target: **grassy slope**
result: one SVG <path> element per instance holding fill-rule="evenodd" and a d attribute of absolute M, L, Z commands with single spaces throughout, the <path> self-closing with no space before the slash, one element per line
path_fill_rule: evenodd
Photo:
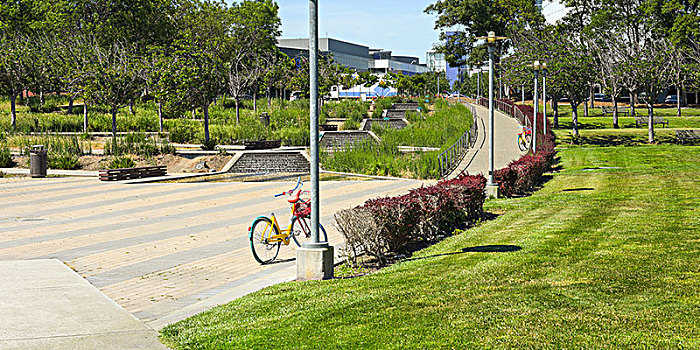
<path fill-rule="evenodd" d="M 564 170 L 532 197 L 489 201 L 486 208 L 502 216 L 418 253 L 415 260 L 400 263 L 375 274 L 353 279 L 279 284 L 163 329 L 163 340 L 177 348 L 209 349 L 224 348 L 499 348 L 700 348 L 700 328 L 696 320 L 700 306 L 700 272 L 698 268 L 700 232 L 700 147 L 644 146 L 620 148 L 576 148 L 561 151 Z M 466 248 L 484 245 L 514 245 L 523 249 L 511 252 L 462 252 Z M 617 166 L 623 169 L 583 171 L 583 167 Z"/>

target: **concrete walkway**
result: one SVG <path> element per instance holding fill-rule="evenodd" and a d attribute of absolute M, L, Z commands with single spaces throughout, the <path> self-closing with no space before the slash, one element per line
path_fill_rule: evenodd
<path fill-rule="evenodd" d="M 38 179 L 11 177 L 0 180 L 0 260 L 57 259 L 71 267 L 97 289 L 154 330 L 254 291 L 295 277 L 294 246 L 283 247 L 280 252 L 280 263 L 264 266 L 257 264 L 251 255 L 247 231 L 250 224 L 257 216 L 275 212 L 283 224 L 288 218 L 288 203 L 282 198 L 273 198 L 274 194 L 292 188 L 294 183 L 183 183 L 130 185 L 116 182 L 101 182 L 95 178 L 50 178 Z M 332 224 L 333 212 L 356 206 L 371 198 L 402 193 L 422 185 L 421 181 L 371 181 L 329 181 L 321 183 L 322 222 L 328 232 L 330 243 L 336 246 L 344 241 Z M 0 311 L 0 334 L 4 333 L 9 322 Z M 38 334 L 42 328 L 37 322 L 32 324 Z"/>
<path fill-rule="evenodd" d="M 0 261 L 0 330 L 0 349 L 43 349 L 50 350 L 59 349 L 86 350 L 101 349 L 168 349 L 157 340 L 157 332 L 147 327 L 128 312 L 108 298 L 80 276 L 58 260 Z"/>
<path fill-rule="evenodd" d="M 517 120 L 506 115 L 500 112 L 496 111 L 494 115 L 494 138 L 495 142 L 494 147 L 495 152 L 494 163 L 495 170 L 505 167 L 511 162 L 520 158 L 525 153 L 519 150 L 516 142 L 518 133 L 520 129 L 520 125 Z M 452 178 L 458 175 L 464 170 L 471 174 L 482 174 L 487 177 L 489 164 L 488 121 L 488 108 L 476 105 L 477 116 L 476 120 L 478 124 L 479 132 L 474 148 L 469 150 L 463 159 L 457 167 L 447 178 Z"/>

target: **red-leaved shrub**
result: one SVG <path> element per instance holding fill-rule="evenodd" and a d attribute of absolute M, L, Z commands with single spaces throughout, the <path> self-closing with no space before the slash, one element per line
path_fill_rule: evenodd
<path fill-rule="evenodd" d="M 355 208 L 341 211 L 335 214 L 338 229 L 345 238 L 346 246 L 345 250 L 350 259 L 355 259 L 358 254 L 365 253 L 384 262 L 389 255 L 402 251 L 409 244 L 419 242 L 433 242 L 441 235 L 448 234 L 466 222 L 479 219 L 483 212 L 484 192 L 486 180 L 482 175 L 474 176 L 463 174 L 452 180 L 441 181 L 434 185 L 415 189 L 402 196 L 380 198 L 369 200 L 363 205 Z"/>
<path fill-rule="evenodd" d="M 505 168 L 496 170 L 494 174 L 495 181 L 499 184 L 499 191 L 501 195 L 508 197 L 525 194 L 532 190 L 540 181 L 543 174 L 547 171 L 554 165 L 556 156 L 555 143 L 555 137 L 552 131 L 551 125 L 548 120 L 547 135 L 544 134 L 544 129 L 540 122 L 537 128 L 537 153 L 526 155 L 517 160 L 512 162 Z M 500 100 L 517 108 L 533 123 L 534 107 L 527 105 L 516 105 L 508 100 Z M 539 121 L 543 120 L 543 113 L 538 113 Z"/>

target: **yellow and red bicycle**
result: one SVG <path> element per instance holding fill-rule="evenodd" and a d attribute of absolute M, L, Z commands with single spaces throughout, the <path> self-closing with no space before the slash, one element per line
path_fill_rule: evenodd
<path fill-rule="evenodd" d="M 300 177 L 295 187 L 291 190 L 275 195 L 275 197 L 288 196 L 287 200 L 290 205 L 291 211 L 289 223 L 286 229 L 282 230 L 273 212 L 270 217 L 262 216 L 255 219 L 249 229 L 249 236 L 252 253 L 255 260 L 261 264 L 267 264 L 273 262 L 277 257 L 281 245 L 288 246 L 292 240 L 298 246 L 311 239 L 310 220 L 309 216 L 311 211 L 310 200 L 301 198 L 303 196 L 309 195 L 310 191 L 302 191 L 303 184 Z M 327 234 L 323 227 L 319 222 L 319 239 L 323 242 L 327 242 Z"/>

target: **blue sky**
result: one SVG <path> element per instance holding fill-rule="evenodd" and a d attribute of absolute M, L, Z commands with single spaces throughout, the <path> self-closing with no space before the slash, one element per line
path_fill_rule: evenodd
<path fill-rule="evenodd" d="M 329 37 L 382 49 L 392 50 L 394 54 L 418 56 L 424 64 L 426 51 L 432 49 L 433 44 L 438 41 L 439 32 L 434 30 L 434 17 L 423 12 L 426 7 L 436 1 L 426 0 L 319 0 L 319 33 L 321 37 Z M 278 0 L 282 22 L 283 38 L 308 37 L 308 0 Z M 554 21 L 565 14 L 564 7 L 556 1 L 545 0 L 543 12 L 549 21 Z"/>

